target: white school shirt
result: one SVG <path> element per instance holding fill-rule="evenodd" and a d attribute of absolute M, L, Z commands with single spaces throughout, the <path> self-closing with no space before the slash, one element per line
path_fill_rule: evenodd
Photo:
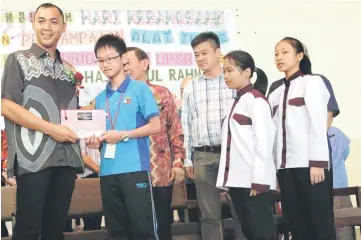
<path fill-rule="evenodd" d="M 330 95 L 321 77 L 314 75 L 304 75 L 300 72 L 297 72 L 271 93 L 269 95 L 268 99 L 272 109 L 274 122 L 277 127 L 274 154 L 277 169 L 288 168 L 320 167 L 325 168 L 329 168 L 329 152 L 327 138 L 327 106 Z"/>
<path fill-rule="evenodd" d="M 250 188 L 262 192 L 276 189 L 276 171 L 272 154 L 276 129 L 271 116 L 271 109 L 265 97 L 250 84 L 244 88 L 237 92 L 237 97 L 234 101 L 233 105 L 223 122 L 222 129 L 222 149 L 216 186 L 223 189 L 230 187 L 245 188 Z"/>

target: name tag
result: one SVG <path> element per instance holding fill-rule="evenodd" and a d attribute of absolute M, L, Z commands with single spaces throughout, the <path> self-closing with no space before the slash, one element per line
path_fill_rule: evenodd
<path fill-rule="evenodd" d="M 113 159 L 115 158 L 116 148 L 116 144 L 111 144 L 107 143 L 106 146 L 105 152 L 104 154 L 104 158 L 108 158 Z"/>

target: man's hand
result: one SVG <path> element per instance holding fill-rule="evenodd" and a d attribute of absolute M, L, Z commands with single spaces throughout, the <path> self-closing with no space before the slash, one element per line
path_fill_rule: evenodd
<path fill-rule="evenodd" d="M 79 140 L 79 139 L 75 133 L 69 128 L 66 126 L 61 125 L 57 124 L 54 124 L 51 128 L 49 135 L 51 137 L 56 141 L 61 143 L 64 142 L 69 142 L 74 143 Z"/>
<path fill-rule="evenodd" d="M 7 178 L 6 181 L 6 183 L 10 185 L 11 186 L 16 186 L 17 185 L 16 180 L 14 177 L 10 177 L 12 178 Z"/>
<path fill-rule="evenodd" d="M 93 149 L 99 149 L 101 144 L 102 143 L 98 140 L 100 139 L 98 138 L 93 135 L 92 137 L 88 138 L 87 138 L 85 142 L 87 147 Z"/>
<path fill-rule="evenodd" d="M 101 142 L 104 141 L 110 144 L 115 144 L 123 139 L 125 135 L 125 132 L 113 130 L 110 130 L 106 132 L 102 134 L 102 135 L 99 139 Z"/>
<path fill-rule="evenodd" d="M 310 170 L 310 180 L 312 185 L 320 183 L 323 181 L 324 181 L 325 177 L 325 173 L 323 168 L 311 167 Z"/>
<path fill-rule="evenodd" d="M 171 174 L 170 179 L 172 182 L 173 180 L 175 184 L 179 184 L 180 183 L 184 180 L 185 176 L 185 170 L 184 172 L 183 168 L 177 167 L 173 167 L 171 170 Z"/>
<path fill-rule="evenodd" d="M 259 194 L 257 190 L 251 189 L 250 192 L 250 196 L 257 196 Z"/>
<path fill-rule="evenodd" d="M 189 167 L 185 167 L 185 169 L 187 177 L 194 180 L 194 170 L 193 166 Z"/>

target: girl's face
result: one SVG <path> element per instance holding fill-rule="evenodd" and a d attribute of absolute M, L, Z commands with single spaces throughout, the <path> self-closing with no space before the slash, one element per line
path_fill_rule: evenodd
<path fill-rule="evenodd" d="M 250 70 L 248 67 L 246 70 L 242 71 L 234 65 L 232 61 L 228 58 L 227 57 L 224 61 L 223 66 L 224 76 L 225 82 L 230 89 L 240 89 L 244 87 L 250 83 L 249 78 L 246 77 L 250 75 Z"/>
<path fill-rule="evenodd" d="M 279 71 L 287 73 L 288 72 L 292 74 L 298 71 L 299 71 L 299 64 L 303 57 L 303 53 L 296 53 L 296 51 L 294 47 L 287 41 L 282 41 L 276 45 L 275 52 L 275 63 Z"/>

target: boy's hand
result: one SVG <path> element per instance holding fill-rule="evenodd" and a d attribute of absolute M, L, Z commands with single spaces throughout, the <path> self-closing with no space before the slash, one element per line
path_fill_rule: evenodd
<path fill-rule="evenodd" d="M 104 141 L 111 144 L 115 144 L 120 141 L 124 138 L 124 134 L 125 132 L 118 131 L 114 130 L 110 130 L 102 134 L 99 138 L 100 141 Z"/>

